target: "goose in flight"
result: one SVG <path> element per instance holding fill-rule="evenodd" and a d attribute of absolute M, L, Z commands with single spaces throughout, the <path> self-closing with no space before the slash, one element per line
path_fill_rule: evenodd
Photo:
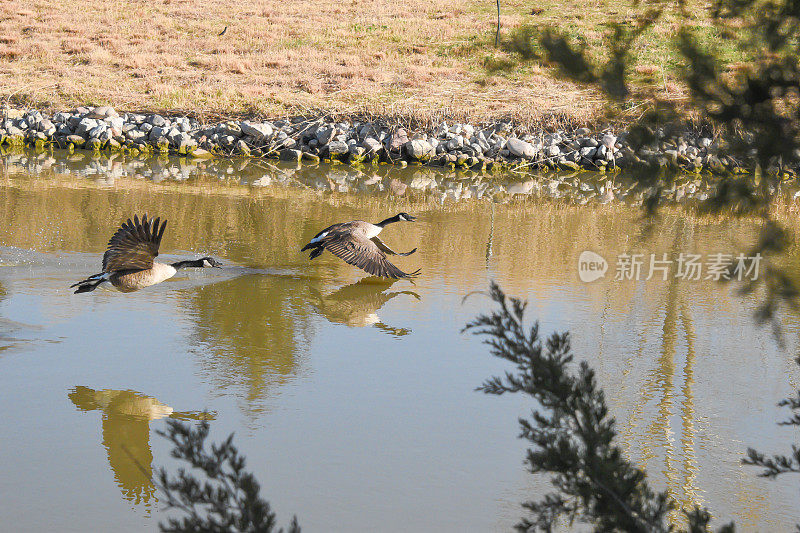
<path fill-rule="evenodd" d="M 145 214 L 141 221 L 135 215 L 132 222 L 129 218 L 115 233 L 110 239 L 102 260 L 102 272 L 72 285 L 71 288 L 77 287 L 75 293 L 91 292 L 104 282 L 109 282 L 121 292 L 132 292 L 161 282 L 174 276 L 179 269 L 186 267 L 221 267 L 221 264 L 211 257 L 205 257 L 195 260 L 186 260 L 168 264 L 155 261 L 167 221 L 160 222 L 160 218 L 149 220 Z"/>
<path fill-rule="evenodd" d="M 375 224 L 359 220 L 334 224 L 324 229 L 317 234 L 302 248 L 301 252 L 311 249 L 309 259 L 313 260 L 327 250 L 349 264 L 359 267 L 371 275 L 389 278 L 411 278 L 419 274 L 420 270 L 410 273 L 405 273 L 387 260 L 386 254 L 405 256 L 413 254 L 417 249 L 404 253 L 395 252 L 377 237 L 388 224 L 402 221 L 413 222 L 417 218 L 403 212 Z"/>

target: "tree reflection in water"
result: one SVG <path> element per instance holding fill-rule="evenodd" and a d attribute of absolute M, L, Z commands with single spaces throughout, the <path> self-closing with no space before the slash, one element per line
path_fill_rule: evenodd
<path fill-rule="evenodd" d="M 194 321 L 195 329 L 193 345 L 204 371 L 216 384 L 218 390 L 233 388 L 242 392 L 243 409 L 252 421 L 264 410 L 263 403 L 270 392 L 296 375 L 299 370 L 299 360 L 305 355 L 312 336 L 311 317 L 312 311 L 302 290 L 309 280 L 260 274 L 246 274 L 216 283 L 183 291 L 186 314 Z"/>
<path fill-rule="evenodd" d="M 135 504 L 146 504 L 154 499 L 155 489 L 151 481 L 153 456 L 149 445 L 150 429 L 150 421 L 168 417 L 183 420 L 194 420 L 213 419 L 215 414 L 194 411 L 184 412 L 176 412 L 169 406 L 152 397 L 131 390 L 96 390 L 83 386 L 77 386 L 67 395 L 78 409 L 85 411 L 102 410 L 102 442 L 107 451 L 109 463 L 119 486 L 125 499 Z"/>

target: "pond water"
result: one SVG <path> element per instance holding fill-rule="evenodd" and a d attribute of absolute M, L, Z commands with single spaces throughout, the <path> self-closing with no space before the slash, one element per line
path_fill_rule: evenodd
<path fill-rule="evenodd" d="M 530 299 L 529 318 L 540 320 L 543 332 L 570 330 L 576 358 L 590 361 L 607 393 L 627 455 L 646 470 L 655 489 L 667 489 L 680 503 L 708 505 L 716 520 L 734 520 L 741 531 L 788 530 L 797 520 L 797 486 L 790 479 L 766 480 L 738 462 L 750 444 L 768 452 L 787 452 L 797 432 L 775 425 L 789 413 L 775 404 L 798 388 L 800 377 L 796 364 L 798 316 L 784 316 L 782 349 L 769 329 L 754 324 L 755 297 L 740 297 L 732 285 L 660 275 L 615 281 L 614 270 L 620 254 L 661 255 L 735 253 L 749 246 L 758 227 L 752 221 L 700 218 L 666 210 L 654 228 L 643 223 L 637 210 L 620 205 L 578 207 L 518 200 L 501 205 L 477 197 L 442 203 L 441 193 L 409 186 L 417 170 L 384 171 L 371 187 L 316 187 L 278 167 L 253 178 L 244 172 L 172 174 L 167 179 L 51 154 L 52 164 L 37 167 L 36 158 L 5 160 L 0 189 L 0 411 L 4 429 L 0 434 L 0 516 L 11 531 L 153 531 L 165 514 L 142 468 L 177 467 L 166 441 L 155 433 L 169 417 L 190 420 L 209 418 L 215 441 L 232 434 L 284 526 L 294 514 L 305 531 L 508 531 L 523 513 L 519 503 L 547 492 L 549 483 L 525 472 L 517 419 L 533 407 L 527 398 L 486 396 L 473 390 L 484 380 L 511 368 L 489 356 L 479 339 L 459 333 L 465 323 L 491 306 L 484 296 L 463 297 L 495 280 L 509 293 Z M 124 218 L 144 212 L 170 220 L 160 249 L 165 259 L 212 255 L 224 262 L 224 269 L 188 269 L 168 282 L 126 295 L 105 287 L 75 296 L 68 285 L 98 271 L 106 242 Z M 404 270 L 423 269 L 417 281 L 379 281 L 327 254 L 311 263 L 298 249 L 319 230 L 333 222 L 360 219 L 377 221 L 403 210 L 418 216 L 417 223 L 389 226 L 381 238 L 394 249 L 420 251 L 393 261 Z M 602 255 L 610 265 L 605 277 L 587 284 L 578 278 L 578 256 L 587 249 Z M 313 179 L 336 179 L 343 170 L 318 167 Z M 393 178 L 410 187 L 401 197 L 387 185 Z"/>

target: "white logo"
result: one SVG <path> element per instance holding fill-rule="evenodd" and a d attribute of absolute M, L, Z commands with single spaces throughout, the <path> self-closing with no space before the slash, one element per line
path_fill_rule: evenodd
<path fill-rule="evenodd" d="M 588 250 L 581 253 L 578 260 L 578 271 L 580 280 L 587 283 L 592 282 L 604 276 L 608 268 L 608 263 L 603 257 L 596 253 Z"/>

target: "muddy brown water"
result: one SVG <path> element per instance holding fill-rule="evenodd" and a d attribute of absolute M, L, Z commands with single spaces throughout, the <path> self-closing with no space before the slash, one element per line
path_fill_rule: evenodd
<path fill-rule="evenodd" d="M 473 390 L 484 380 L 510 368 L 489 356 L 479 340 L 460 333 L 461 326 L 490 305 L 482 296 L 462 297 L 496 279 L 507 292 L 530 299 L 530 318 L 539 320 L 543 332 L 570 330 L 576 358 L 589 360 L 605 389 L 628 457 L 646 470 L 654 488 L 667 490 L 681 505 L 706 504 L 718 520 L 734 520 L 743 531 L 788 530 L 796 520 L 797 489 L 790 479 L 766 480 L 738 462 L 750 444 L 771 452 L 787 451 L 797 432 L 775 425 L 788 414 L 774 405 L 798 388 L 796 315 L 783 316 L 785 348 L 751 318 L 758 300 L 736 294 L 735 286 L 668 276 L 614 281 L 620 254 L 696 254 L 733 253 L 746 248 L 758 229 L 753 221 L 696 218 L 671 210 L 649 232 L 635 209 L 623 206 L 581 207 L 518 201 L 503 205 L 475 199 L 443 205 L 439 196 L 417 192 L 398 197 L 387 190 L 324 192 L 309 186 L 286 186 L 277 175 L 257 187 L 232 172 L 153 181 L 153 175 L 108 175 L 57 156 L 49 167 L 7 165 L 0 182 L 0 411 L 4 428 L 0 435 L 0 515 L 11 531 L 152 531 L 165 515 L 146 473 L 159 466 L 176 467 L 165 440 L 154 433 L 171 417 L 193 421 L 207 415 L 215 440 L 232 433 L 283 525 L 295 514 L 305 531 L 507 531 L 523 513 L 519 502 L 544 494 L 549 484 L 525 472 L 516 419 L 534 407 L 525 397 L 487 397 Z M 169 282 L 127 295 L 106 288 L 74 296 L 68 285 L 99 270 L 104 244 L 124 217 L 145 212 L 170 220 L 161 248 L 165 259 L 213 255 L 225 263 L 225 269 L 186 270 Z M 416 283 L 378 281 L 326 254 L 312 263 L 298 250 L 314 233 L 333 222 L 358 218 L 376 222 L 399 211 L 417 214 L 419 222 L 390 226 L 381 236 L 394 249 L 420 248 L 416 254 L 394 260 L 402 269 L 423 269 Z M 589 284 L 578 279 L 578 256 L 588 249 L 609 260 L 607 275 Z"/>

